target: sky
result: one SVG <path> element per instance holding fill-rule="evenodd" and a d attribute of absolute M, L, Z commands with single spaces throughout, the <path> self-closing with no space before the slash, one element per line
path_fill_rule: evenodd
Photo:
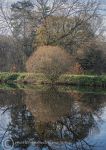
<path fill-rule="evenodd" d="M 101 14 L 103 14 L 103 27 L 105 31 L 104 34 L 106 37 L 106 0 L 102 0 L 100 1 L 101 3 L 101 12 L 100 10 Z"/>

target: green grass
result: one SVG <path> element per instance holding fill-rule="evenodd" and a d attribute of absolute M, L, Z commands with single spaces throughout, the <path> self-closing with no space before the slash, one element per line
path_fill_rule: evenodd
<path fill-rule="evenodd" d="M 106 87 L 106 76 L 104 75 L 99 76 L 95 75 L 72 75 L 66 74 L 68 75 L 62 75 L 59 80 L 60 84 L 63 84 L 61 83 L 66 84 L 72 85 L 83 86 L 88 86 L 93 87 L 97 86 L 102 87 Z"/>
<path fill-rule="evenodd" d="M 97 87 L 106 87 L 106 75 L 96 76 L 98 75 L 76 75 L 64 74 L 66 75 L 62 75 L 56 83 L 56 84 L 63 85 L 71 85 L 80 86 Z M 0 82 L 3 83 L 21 83 L 38 84 L 51 83 L 50 80 L 47 79 L 44 74 L 40 73 L 35 74 L 33 73 L 14 73 L 2 72 L 4 73 L 0 73 Z"/>
<path fill-rule="evenodd" d="M 15 82 L 22 83 L 30 83 L 39 84 L 40 83 L 41 84 L 43 82 L 48 82 L 47 78 L 42 74 L 40 73 L 35 74 L 33 73 L 15 73 L 3 72 L 1 73 L 0 74 L 0 80 L 3 84 L 3 82 L 6 83 L 17 83 Z"/>

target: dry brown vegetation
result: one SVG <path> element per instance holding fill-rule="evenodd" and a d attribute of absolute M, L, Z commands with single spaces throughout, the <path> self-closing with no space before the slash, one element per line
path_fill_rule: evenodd
<path fill-rule="evenodd" d="M 37 51 L 33 53 L 33 54 L 28 60 L 26 64 L 27 71 L 30 72 L 37 72 L 44 73 L 47 77 L 49 79 L 52 81 L 53 81 L 57 80 L 60 75 L 68 71 L 68 70 L 72 64 L 73 62 L 73 60 L 69 54 L 63 49 L 57 46 L 41 46 L 43 47 L 39 47 Z"/>
<path fill-rule="evenodd" d="M 28 58 L 27 67 L 30 72 L 38 71 L 44 72 L 48 72 L 48 76 L 51 72 L 53 78 L 54 74 L 54 70 L 57 72 L 55 74 L 60 74 L 67 71 L 68 66 L 74 66 L 70 69 L 70 73 L 77 74 L 87 73 L 102 74 L 106 73 L 106 55 L 105 48 L 106 50 L 106 45 L 104 41 L 103 34 L 104 30 L 102 28 L 102 17 L 98 13 L 100 5 L 96 0 L 88 0 L 84 1 L 80 0 L 64 0 L 66 1 L 58 0 L 35 0 L 34 3 L 29 0 L 19 0 L 8 5 L 8 2 L 0 1 L 0 38 L 0 71 L 8 71 L 13 72 L 22 71 L 26 71 L 25 65 Z M 48 45 L 61 47 L 65 50 L 60 53 L 60 47 L 58 51 L 53 48 L 51 52 L 47 48 Z M 68 60 L 66 54 L 70 53 L 71 61 L 76 58 L 76 61 L 70 65 L 66 65 Z M 43 45 L 45 50 L 38 51 L 39 47 Z M 66 67 L 65 71 L 61 71 L 60 66 L 62 66 L 62 68 Z M 99 44 L 95 46 L 96 43 L 100 43 Z M 56 70 L 59 66 L 58 72 Z M 45 63 L 43 62 L 45 58 Z M 90 43 L 94 42 L 94 44 Z M 53 69 L 53 71 L 50 70 Z"/>

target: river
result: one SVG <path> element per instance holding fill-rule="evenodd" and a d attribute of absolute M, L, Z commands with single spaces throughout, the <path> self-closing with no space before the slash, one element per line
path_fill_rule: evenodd
<path fill-rule="evenodd" d="M 99 91 L 91 90 L 87 89 L 82 91 L 77 89 L 61 87 L 52 87 L 42 87 L 21 89 L 19 88 L 12 88 L 0 89 L 0 150 L 13 150 L 11 149 L 18 150 L 24 149 L 31 150 L 106 150 L 106 93 L 101 90 Z"/>

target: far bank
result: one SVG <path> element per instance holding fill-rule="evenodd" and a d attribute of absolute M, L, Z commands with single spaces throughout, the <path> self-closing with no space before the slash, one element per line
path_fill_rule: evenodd
<path fill-rule="evenodd" d="M 60 77 L 56 82 L 52 83 L 51 82 L 51 81 L 46 78 L 44 74 L 40 73 L 15 73 L 5 72 L 1 72 L 0 75 L 0 83 L 17 83 L 34 84 L 46 84 L 63 85 L 67 85 L 65 86 L 69 85 L 82 86 L 97 87 L 101 87 L 105 88 L 106 86 L 106 75 L 77 75 L 65 74 L 60 76 Z"/>

